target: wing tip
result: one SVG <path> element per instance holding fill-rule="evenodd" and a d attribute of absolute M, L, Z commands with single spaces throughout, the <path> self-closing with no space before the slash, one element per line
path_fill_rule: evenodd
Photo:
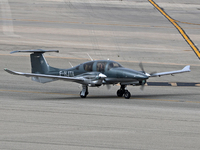
<path fill-rule="evenodd" d="M 186 71 L 190 72 L 191 70 L 190 69 L 190 65 L 185 66 L 182 70 L 185 71 Z"/>
<path fill-rule="evenodd" d="M 14 72 L 6 68 L 4 68 L 4 71 L 9 72 L 7 73 L 13 74 Z"/>
<path fill-rule="evenodd" d="M 14 74 L 14 72 L 6 68 L 4 68 L 4 72 L 5 71 L 10 74 Z"/>
<path fill-rule="evenodd" d="M 10 69 L 4 68 L 4 71 L 8 72 L 9 70 Z"/>

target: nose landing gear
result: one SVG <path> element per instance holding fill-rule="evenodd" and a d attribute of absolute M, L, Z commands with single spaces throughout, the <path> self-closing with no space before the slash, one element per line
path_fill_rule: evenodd
<path fill-rule="evenodd" d="M 125 100 L 126 99 L 129 99 L 131 97 L 131 93 L 126 89 L 126 85 L 121 85 L 120 89 L 117 91 L 117 95 L 118 97 L 122 97 L 124 95 Z"/>

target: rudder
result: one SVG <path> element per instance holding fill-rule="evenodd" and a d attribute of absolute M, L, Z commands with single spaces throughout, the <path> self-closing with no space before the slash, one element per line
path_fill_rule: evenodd
<path fill-rule="evenodd" d="M 31 65 L 32 73 L 47 74 L 49 71 L 49 65 L 48 65 L 46 60 L 45 59 L 43 55 L 43 53 L 32 53 L 31 55 L 30 53 Z"/>

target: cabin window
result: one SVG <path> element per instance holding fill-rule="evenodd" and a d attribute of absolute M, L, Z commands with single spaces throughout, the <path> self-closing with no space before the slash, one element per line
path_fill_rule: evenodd
<path fill-rule="evenodd" d="M 93 62 L 89 62 L 89 63 L 84 64 L 84 70 L 87 71 L 93 71 L 92 66 L 93 68 Z"/>
<path fill-rule="evenodd" d="M 106 62 L 98 62 L 97 65 L 97 71 L 102 72 L 106 71 L 105 70 Z"/>

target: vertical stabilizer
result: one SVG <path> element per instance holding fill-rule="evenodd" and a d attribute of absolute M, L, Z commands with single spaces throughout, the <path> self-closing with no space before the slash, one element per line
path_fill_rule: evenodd
<path fill-rule="evenodd" d="M 47 74 L 48 74 L 49 70 L 49 65 L 48 65 L 46 60 L 45 59 L 43 55 L 43 53 L 33 53 L 31 54 L 30 55 L 31 61 L 32 73 Z"/>
<path fill-rule="evenodd" d="M 53 74 L 54 75 L 58 75 L 59 73 L 59 69 L 51 67 L 52 66 L 49 66 L 46 60 L 43 55 L 43 53 L 48 52 L 60 52 L 57 50 L 47 50 L 37 49 L 35 50 L 20 50 L 11 52 L 11 54 L 13 53 L 22 52 L 26 52 L 31 53 L 30 55 L 31 67 L 32 73 L 39 74 L 45 74 L 49 75 Z M 44 83 L 54 81 L 53 79 L 44 78 L 40 77 L 32 77 L 32 80 L 37 82 Z"/>

